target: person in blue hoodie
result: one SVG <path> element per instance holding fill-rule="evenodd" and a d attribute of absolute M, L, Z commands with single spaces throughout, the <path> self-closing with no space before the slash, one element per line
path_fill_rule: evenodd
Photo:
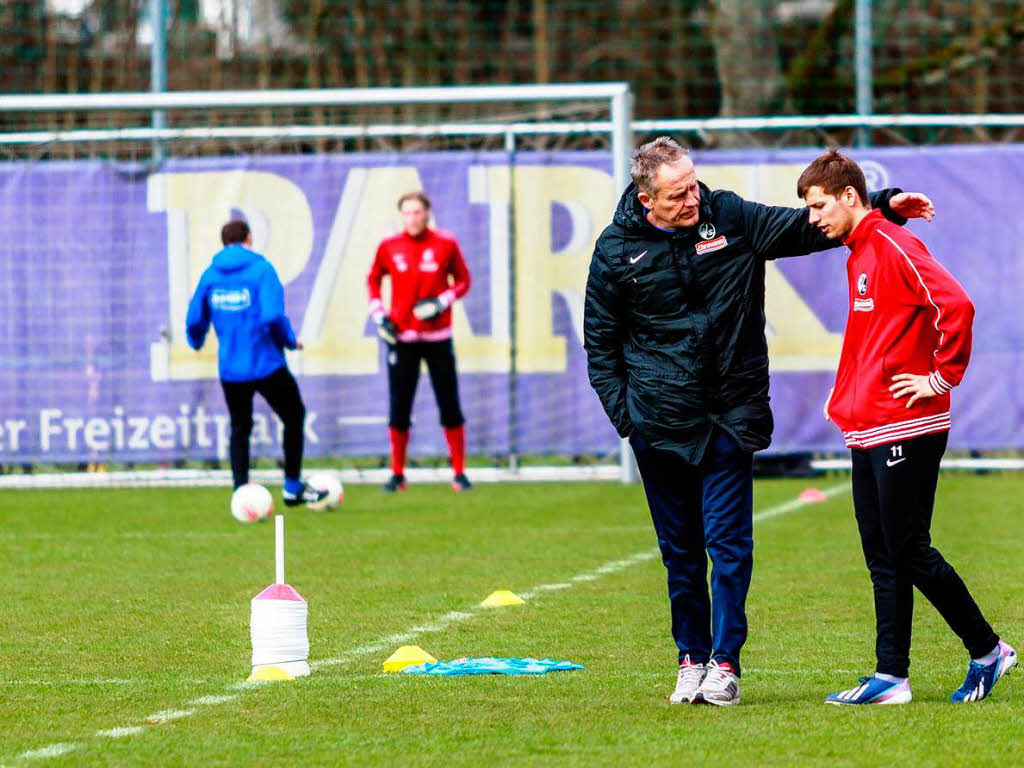
<path fill-rule="evenodd" d="M 189 305 L 186 322 L 187 340 L 194 350 L 202 349 L 211 321 L 219 342 L 218 363 L 219 375 L 231 421 L 230 456 L 235 489 L 248 482 L 254 394 L 259 392 L 283 423 L 285 479 L 283 499 L 287 507 L 319 501 L 327 495 L 327 491 L 308 486 L 300 479 L 304 439 L 305 408 L 295 379 L 287 367 L 284 349 L 302 349 L 285 311 L 283 287 L 273 266 L 265 257 L 251 250 L 252 240 L 250 228 L 244 220 L 232 220 L 222 227 L 221 237 L 224 248 L 216 254 L 202 276 Z"/>

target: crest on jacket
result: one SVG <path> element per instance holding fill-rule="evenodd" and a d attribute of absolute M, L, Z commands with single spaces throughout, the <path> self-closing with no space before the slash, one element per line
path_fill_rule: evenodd
<path fill-rule="evenodd" d="M 711 222 L 702 222 L 698 228 L 698 233 L 702 239 L 707 240 L 714 238 L 716 234 L 716 229 Z"/>
<path fill-rule="evenodd" d="M 857 284 L 858 293 L 862 296 L 867 293 L 868 283 L 868 277 L 866 273 L 861 273 L 858 279 Z"/>

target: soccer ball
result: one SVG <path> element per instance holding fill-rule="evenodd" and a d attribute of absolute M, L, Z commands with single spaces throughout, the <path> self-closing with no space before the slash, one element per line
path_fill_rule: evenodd
<path fill-rule="evenodd" d="M 248 483 L 239 487 L 233 494 L 231 500 L 231 512 L 234 518 L 240 522 L 247 523 L 265 520 L 274 512 L 274 504 L 272 495 L 264 486 L 254 483 Z"/>
<path fill-rule="evenodd" d="M 319 490 L 327 490 L 328 494 L 324 499 L 318 502 L 307 504 L 309 508 L 316 510 L 326 510 L 335 508 L 342 503 L 344 496 L 343 486 L 337 475 L 333 473 L 318 473 L 311 476 L 307 479 L 308 485 Z"/>

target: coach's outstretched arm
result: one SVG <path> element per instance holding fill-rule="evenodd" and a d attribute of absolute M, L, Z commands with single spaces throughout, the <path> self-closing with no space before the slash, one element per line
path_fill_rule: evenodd
<path fill-rule="evenodd" d="M 798 256 L 837 247 L 838 243 L 829 239 L 815 226 L 810 223 L 807 208 L 793 208 L 782 206 L 772 206 L 745 200 L 731 192 L 716 192 L 724 197 L 736 198 L 729 201 L 740 209 L 746 235 L 750 238 L 752 249 L 764 258 L 769 259 Z M 927 197 L 918 193 L 904 193 L 898 188 L 879 190 L 869 195 L 872 206 L 879 209 L 889 220 L 900 225 L 905 224 L 908 216 L 931 219 L 934 209 Z"/>
<path fill-rule="evenodd" d="M 584 314 L 584 345 L 588 360 L 588 377 L 615 429 L 621 437 L 627 437 L 634 430 L 626 405 L 627 378 L 624 351 L 627 335 L 627 316 L 613 268 L 609 263 L 608 255 L 598 245 L 593 253 L 586 290 Z"/>

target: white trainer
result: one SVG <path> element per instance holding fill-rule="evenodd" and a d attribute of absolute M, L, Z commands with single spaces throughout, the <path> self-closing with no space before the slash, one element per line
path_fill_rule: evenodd
<path fill-rule="evenodd" d="M 692 702 L 695 695 L 704 679 L 706 672 L 706 665 L 692 662 L 687 654 L 679 667 L 676 686 L 670 697 L 672 703 Z"/>
<path fill-rule="evenodd" d="M 700 685 L 692 700 L 694 704 L 705 703 L 717 706 L 729 706 L 740 702 L 740 690 L 739 679 L 730 664 L 726 662 L 721 663 L 711 660 L 707 668 L 707 673 Z"/>

